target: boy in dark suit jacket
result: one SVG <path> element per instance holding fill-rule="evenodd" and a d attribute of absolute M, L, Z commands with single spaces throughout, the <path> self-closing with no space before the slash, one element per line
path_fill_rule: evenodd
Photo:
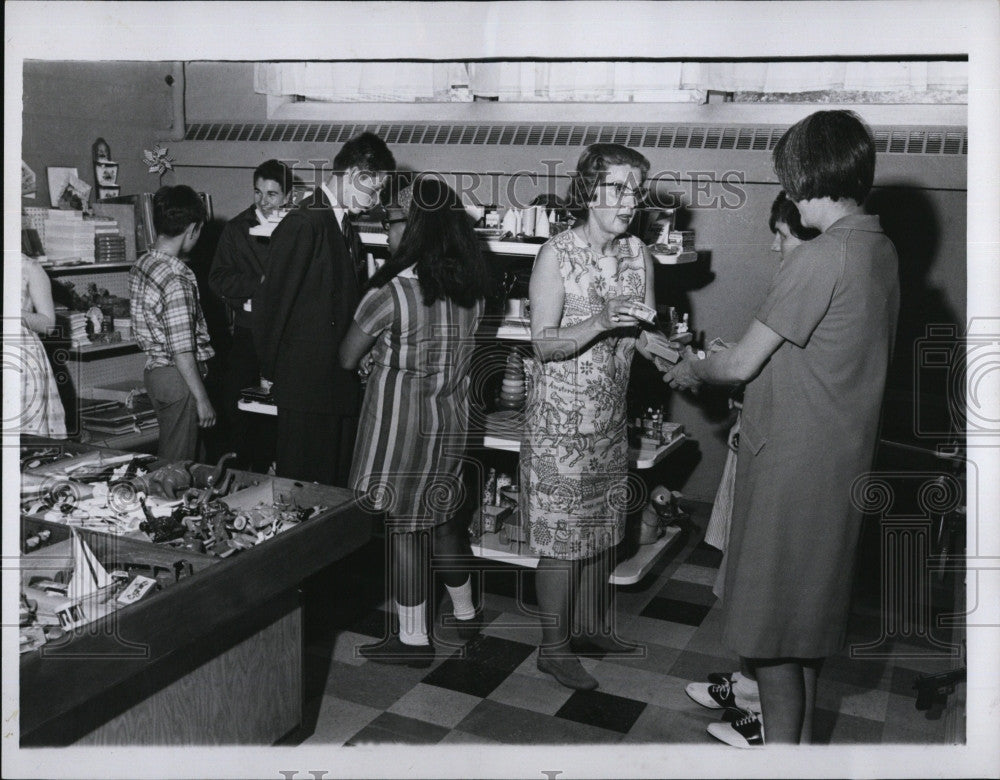
<path fill-rule="evenodd" d="M 280 160 L 270 159 L 258 166 L 253 175 L 254 204 L 238 214 L 226 224 L 219 239 L 209 275 L 209 285 L 214 293 L 225 300 L 232 322 L 232 345 L 227 356 L 223 383 L 224 403 L 220 412 L 228 424 L 241 467 L 266 474 L 274 458 L 274 419 L 256 414 L 238 411 L 237 406 L 242 390 L 259 384 L 260 366 L 252 335 L 252 299 L 260 287 L 266 268 L 270 235 L 292 195 L 293 177 L 290 168 Z"/>
<path fill-rule="evenodd" d="M 356 431 L 361 392 L 358 376 L 339 367 L 338 348 L 350 325 L 367 273 L 365 252 L 348 216 L 366 211 L 376 205 L 388 174 L 395 169 L 395 159 L 383 141 L 373 133 L 364 133 L 348 141 L 334 159 L 334 170 L 329 179 L 284 218 L 271 236 L 267 273 L 252 303 L 253 332 L 263 376 L 273 382 L 272 393 L 278 409 L 277 440 L 277 475 L 347 487 Z"/>

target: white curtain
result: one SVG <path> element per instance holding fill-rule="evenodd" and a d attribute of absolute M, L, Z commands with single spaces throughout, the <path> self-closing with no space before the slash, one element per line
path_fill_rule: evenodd
<path fill-rule="evenodd" d="M 485 63 L 467 62 L 415 63 L 406 62 L 258 63 L 255 67 L 255 91 L 271 95 L 302 95 L 308 99 L 330 101 L 469 101 L 475 95 L 513 102 L 537 101 L 618 102 L 703 102 L 707 91 L 736 92 L 791 93 L 822 91 L 902 92 L 967 91 L 968 71 L 966 62 L 919 61 L 905 62 L 711 62 L 529 62 L 507 61 Z"/>
<path fill-rule="evenodd" d="M 259 93 L 278 96 L 300 95 L 311 100 L 341 102 L 363 101 L 388 102 L 428 100 L 449 100 L 453 87 L 469 83 L 467 64 L 460 62 L 426 63 L 404 62 L 303 62 L 298 63 L 257 63 L 254 69 L 254 90 Z"/>
<path fill-rule="evenodd" d="M 964 91 L 968 87 L 968 63 L 943 61 L 880 62 L 852 61 L 853 62 L 691 63 L 692 68 L 686 68 L 682 84 L 686 87 L 725 92 L 783 92 L 792 93 L 816 91 L 923 92 L 939 90 Z"/>

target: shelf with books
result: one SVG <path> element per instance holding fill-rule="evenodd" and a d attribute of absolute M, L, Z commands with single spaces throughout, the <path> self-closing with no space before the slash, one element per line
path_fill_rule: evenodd
<path fill-rule="evenodd" d="M 100 359 L 117 355 L 131 354 L 141 352 L 138 343 L 133 340 L 124 340 L 113 343 L 96 343 L 82 344 L 70 343 L 67 348 L 70 358 L 87 361 Z"/>
<path fill-rule="evenodd" d="M 134 262 L 102 263 L 92 263 L 81 262 L 77 263 L 42 263 L 43 267 L 50 276 L 122 271 L 129 269 L 133 266 Z"/>

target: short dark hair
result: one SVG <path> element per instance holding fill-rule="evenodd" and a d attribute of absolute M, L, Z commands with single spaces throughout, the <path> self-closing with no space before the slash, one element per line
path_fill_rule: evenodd
<path fill-rule="evenodd" d="M 255 185 L 258 179 L 274 181 L 280 185 L 283 194 L 287 195 L 293 187 L 293 177 L 292 170 L 283 162 L 276 159 L 269 159 L 256 168 L 253 175 L 253 182 Z"/>
<path fill-rule="evenodd" d="M 599 143 L 588 146 L 579 159 L 575 171 L 572 176 L 567 197 L 567 208 L 575 216 L 579 218 L 585 217 L 598 185 L 603 182 L 608 168 L 613 165 L 626 165 L 640 169 L 643 179 L 648 174 L 650 166 L 649 160 L 639 152 L 619 144 Z"/>
<path fill-rule="evenodd" d="M 772 233 L 776 233 L 778 223 L 787 224 L 790 234 L 803 241 L 811 240 L 820 235 L 821 231 L 815 228 L 802 226 L 800 211 L 795 204 L 782 189 L 772 204 L 769 220 L 769 226 Z"/>
<path fill-rule="evenodd" d="M 867 196 L 873 183 L 875 166 L 875 147 L 871 131 L 854 112 L 843 110 L 818 111 L 799 121 L 785 132 L 776 145 L 773 154 L 775 170 L 782 186 L 792 200 L 797 201 L 828 197 L 834 200 L 849 198 L 861 204 Z"/>
<path fill-rule="evenodd" d="M 192 224 L 201 225 L 207 220 L 207 209 L 200 195 L 187 185 L 163 186 L 153 195 L 153 222 L 157 235 L 175 237 L 181 234 Z"/>
<path fill-rule="evenodd" d="M 405 232 L 401 238 L 400 249 L 371 279 L 370 287 L 381 287 L 403 270 L 412 266 L 418 278 L 423 304 L 429 306 L 441 299 L 449 300 L 466 309 L 492 292 L 488 266 L 475 233 L 472 220 L 455 191 L 434 175 L 422 175 L 414 179 Z"/>
<path fill-rule="evenodd" d="M 396 167 L 396 162 L 391 152 L 383 140 L 375 134 L 370 132 L 365 132 L 347 141 L 335 157 L 333 161 L 334 169 L 338 171 L 344 171 L 352 167 L 362 171 L 371 172 L 385 172 L 394 171 Z"/>

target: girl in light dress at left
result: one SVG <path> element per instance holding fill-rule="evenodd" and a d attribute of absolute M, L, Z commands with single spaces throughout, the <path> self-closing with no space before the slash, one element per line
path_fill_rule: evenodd
<path fill-rule="evenodd" d="M 17 426 L 17 433 L 62 438 L 67 434 L 64 411 L 53 371 L 38 334 L 48 334 L 55 325 L 54 307 L 49 279 L 40 264 L 35 260 L 22 256 L 21 311 L 21 336 L 14 344 L 10 358 L 21 374 L 21 411 Z"/>

